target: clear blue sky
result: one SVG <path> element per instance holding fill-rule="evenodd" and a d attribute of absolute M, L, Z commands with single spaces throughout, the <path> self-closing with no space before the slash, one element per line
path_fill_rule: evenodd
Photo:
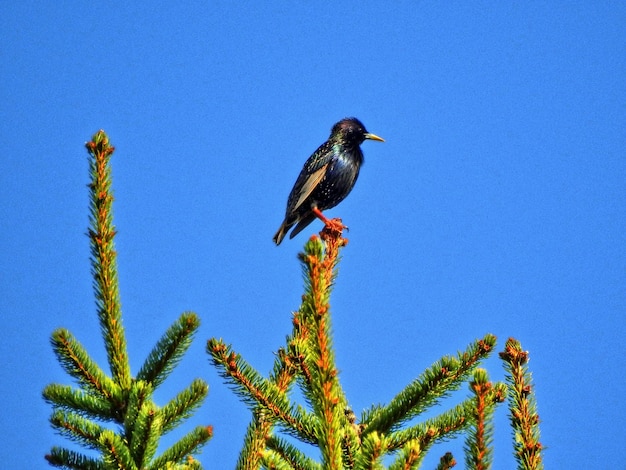
<path fill-rule="evenodd" d="M 516 337 L 531 354 L 547 468 L 604 468 L 626 460 L 626 361 L 624 357 L 626 293 L 626 2 L 408 2 L 278 3 L 233 6 L 228 2 L 186 2 L 181 6 L 104 2 L 78 6 L 73 2 L 8 2 L 0 7 L 0 74 L 2 169 L 0 183 L 2 357 L 0 461 L 26 468 L 47 468 L 42 456 L 54 445 L 68 445 L 46 423 L 51 410 L 40 397 L 45 384 L 70 382 L 50 351 L 49 336 L 56 327 L 67 327 L 101 363 L 104 357 L 91 286 L 88 237 L 88 166 L 83 143 L 102 127 L 117 148 L 113 162 L 119 277 L 124 318 L 134 373 L 163 331 L 186 309 L 199 313 L 203 326 L 186 358 L 156 397 L 162 405 L 196 376 L 210 382 L 209 400 L 190 424 L 212 423 L 216 435 L 200 457 L 206 468 L 233 468 L 250 415 L 212 368 L 204 349 L 208 337 L 222 337 L 265 375 L 291 327 L 291 313 L 299 304 L 303 284 L 296 255 L 309 235 L 322 228 L 318 222 L 277 249 L 270 240 L 283 218 L 287 195 L 305 159 L 327 138 L 331 125 L 345 116 L 356 116 L 387 142 L 363 144 L 366 161 L 352 195 L 327 215 L 340 217 L 351 228 L 332 301 L 334 336 L 342 382 L 355 411 L 386 402 L 441 355 L 454 353 L 487 332 L 497 334 L 501 351 L 508 336 Z M 495 469 L 513 468 L 506 409 L 497 411 Z M 461 442 L 439 445 L 424 469 L 450 448 L 462 465 Z M 499 359 L 487 362 L 493 380 L 504 378 Z"/>

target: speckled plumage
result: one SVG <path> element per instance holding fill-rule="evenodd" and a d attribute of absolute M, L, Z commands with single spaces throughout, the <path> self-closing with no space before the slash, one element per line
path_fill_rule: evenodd
<path fill-rule="evenodd" d="M 366 139 L 385 141 L 374 134 L 368 133 L 363 124 L 357 118 L 347 118 L 340 121 L 333 126 L 329 139 L 316 150 L 305 163 L 288 198 L 285 219 L 274 237 L 274 242 L 279 245 L 287 232 L 296 224 L 289 238 L 294 237 L 314 220 L 316 216 L 311 209 L 315 207 L 321 211 L 334 207 L 338 204 L 350 193 L 357 179 L 363 160 L 363 154 L 359 145 Z"/>

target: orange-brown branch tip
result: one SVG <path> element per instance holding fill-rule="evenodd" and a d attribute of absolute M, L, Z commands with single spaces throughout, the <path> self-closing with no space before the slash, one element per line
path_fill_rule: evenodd
<path fill-rule="evenodd" d="M 343 221 L 339 218 L 335 218 L 327 221 L 324 227 L 320 233 L 320 237 L 325 241 L 332 239 L 341 239 L 342 234 L 343 230 L 348 228 L 341 222 Z"/>

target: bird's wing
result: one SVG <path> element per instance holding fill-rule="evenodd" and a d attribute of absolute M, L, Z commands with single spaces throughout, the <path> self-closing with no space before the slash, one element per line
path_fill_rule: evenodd
<path fill-rule="evenodd" d="M 318 169 L 308 176 L 301 189 L 299 198 L 296 203 L 293 210 L 295 210 L 300 207 L 303 202 L 309 197 L 312 192 L 318 185 L 324 177 L 326 170 L 330 162 L 324 165 Z"/>

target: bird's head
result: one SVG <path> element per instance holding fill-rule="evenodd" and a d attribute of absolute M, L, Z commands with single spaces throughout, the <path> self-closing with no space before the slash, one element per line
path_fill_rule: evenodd
<path fill-rule="evenodd" d="M 352 117 L 353 118 L 345 118 L 334 125 L 331 132 L 330 140 L 339 140 L 351 146 L 357 146 L 367 139 L 384 142 L 384 139 L 374 134 L 367 132 L 363 123 L 357 119 Z"/>

